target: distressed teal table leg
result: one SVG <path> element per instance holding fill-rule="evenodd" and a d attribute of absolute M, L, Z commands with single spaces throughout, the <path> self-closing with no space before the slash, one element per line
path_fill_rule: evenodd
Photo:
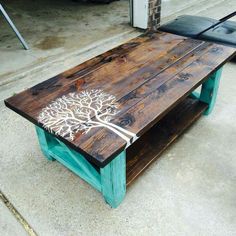
<path fill-rule="evenodd" d="M 38 136 L 39 141 L 42 151 L 46 157 L 50 160 L 56 160 L 58 161 L 73 172 L 95 188 L 99 191 L 101 191 L 101 186 L 100 175 L 98 171 L 79 153 L 75 151 L 70 148 L 65 144 L 49 133 L 40 128 L 36 126 L 36 129 Z"/>
<path fill-rule="evenodd" d="M 116 208 L 123 200 L 125 196 L 126 192 L 126 152 L 124 151 L 118 155 L 115 159 L 106 166 L 105 167 L 100 169 L 102 193 L 104 197 L 106 202 L 113 208 Z"/>
<path fill-rule="evenodd" d="M 38 140 L 42 151 L 44 155 L 47 159 L 52 161 L 55 160 L 54 158 L 49 155 L 49 146 L 48 146 L 49 144 L 47 138 L 47 133 L 42 129 L 37 126 L 35 126 L 37 135 L 38 136 Z"/>
<path fill-rule="evenodd" d="M 219 84 L 222 72 L 222 68 L 221 68 L 218 70 L 208 78 L 208 80 L 202 84 L 202 87 L 200 96 L 199 100 L 203 102 L 209 104 L 209 106 L 207 110 L 206 110 L 204 114 L 207 115 L 209 115 L 212 111 L 214 107 L 215 104 L 219 86 Z"/>
<path fill-rule="evenodd" d="M 94 187 L 96 190 L 101 191 L 105 200 L 112 208 L 116 208 L 123 200 L 125 196 L 126 192 L 126 152 L 124 151 L 117 156 L 116 158 L 103 168 L 100 168 L 100 174 L 92 167 L 90 163 L 85 160 L 79 153 L 76 153 L 59 140 L 53 136 L 42 129 L 36 126 L 36 130 L 38 137 L 39 142 L 43 153 L 49 160 L 57 160 L 72 171 Z"/>

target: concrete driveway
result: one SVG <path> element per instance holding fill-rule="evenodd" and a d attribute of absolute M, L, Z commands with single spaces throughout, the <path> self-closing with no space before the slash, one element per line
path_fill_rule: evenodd
<path fill-rule="evenodd" d="M 27 0 L 2 0 L 1 2 L 25 39 L 29 45 L 30 50 L 25 51 L 13 32 L 0 14 L 0 23 L 1 27 L 0 34 L 0 83 L 9 79 L 14 80 L 24 77 L 27 72 L 32 74 L 37 72 L 38 69 L 43 70 L 56 64 L 60 61 L 65 61 L 62 69 L 65 69 L 67 57 L 77 57 L 83 53 L 98 46 L 102 47 L 104 43 L 109 42 L 125 34 L 129 34 L 136 30 L 129 25 L 129 0 L 116 1 L 110 4 L 98 4 L 80 0 L 76 1 L 66 0 L 39 0 L 35 1 Z"/>

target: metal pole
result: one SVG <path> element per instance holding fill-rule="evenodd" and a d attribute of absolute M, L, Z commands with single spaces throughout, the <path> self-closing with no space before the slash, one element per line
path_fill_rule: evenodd
<path fill-rule="evenodd" d="M 29 48 L 27 44 L 17 29 L 14 24 L 11 20 L 7 13 L 4 9 L 0 3 L 0 13 L 1 11 L 3 15 L 6 20 L 12 29 L 15 33 L 18 38 L 21 42 L 23 46 L 27 51 Z"/>

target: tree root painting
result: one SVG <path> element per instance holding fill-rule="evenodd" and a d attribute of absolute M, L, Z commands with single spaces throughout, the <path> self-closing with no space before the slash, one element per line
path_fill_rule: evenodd
<path fill-rule="evenodd" d="M 118 112 L 118 104 L 116 100 L 115 96 L 111 95 L 100 90 L 86 90 L 79 93 L 70 93 L 59 98 L 58 98 L 47 106 L 48 107 L 43 108 L 38 117 L 38 120 L 48 131 L 72 141 L 74 140 L 76 133 L 80 132 L 87 133 L 93 128 L 100 127 L 106 128 L 110 130 L 115 133 L 122 138 L 130 145 L 131 140 L 135 140 L 137 135 L 121 127 L 110 122 L 113 116 L 115 116 Z"/>

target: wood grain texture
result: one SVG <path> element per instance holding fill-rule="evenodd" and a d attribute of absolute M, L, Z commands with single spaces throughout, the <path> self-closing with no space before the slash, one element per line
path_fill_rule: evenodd
<path fill-rule="evenodd" d="M 166 33 L 161 33 L 148 33 L 88 61 L 72 69 L 50 79 L 6 100 L 6 105 L 38 126 L 42 125 L 37 122 L 37 118 L 41 110 L 50 103 L 56 99 L 71 92 L 80 92 L 87 89 L 101 89 L 106 92 L 115 96 L 119 104 L 119 112 L 111 122 L 134 133 L 141 136 L 154 125 L 169 111 L 185 98 L 190 92 L 206 80 L 206 78 L 224 64 L 235 53 L 235 49 L 191 39 L 187 39 L 183 37 Z M 117 155 L 125 149 L 126 142 L 114 133 L 104 128 L 95 128 L 85 134 L 77 133 L 74 141 L 69 141 L 61 137 L 58 138 L 77 151 L 81 152 L 88 160 L 100 167 L 104 167 Z"/>
<path fill-rule="evenodd" d="M 165 116 L 154 126 L 148 131 L 138 140 L 126 150 L 127 156 L 127 172 L 126 170 L 127 185 L 130 185 L 151 163 L 157 159 L 164 150 L 172 143 L 193 123 L 201 116 L 208 107 L 208 105 L 199 101 L 196 99 L 187 98 Z"/>

